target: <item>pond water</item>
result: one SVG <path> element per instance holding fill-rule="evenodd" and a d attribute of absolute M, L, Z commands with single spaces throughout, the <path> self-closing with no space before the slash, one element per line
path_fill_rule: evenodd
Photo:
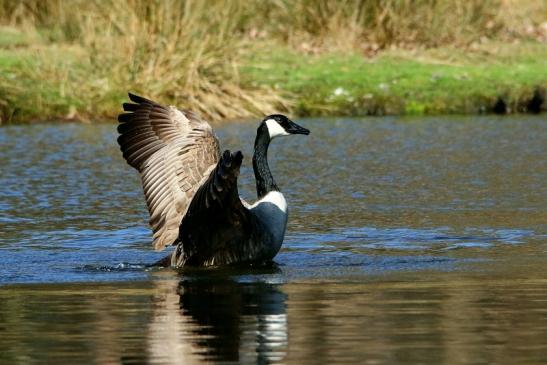
<path fill-rule="evenodd" d="M 390 364 L 407 362 L 427 364 L 452 363 L 547 363 L 547 122 L 544 117 L 500 117 L 305 119 L 299 122 L 312 131 L 310 137 L 295 136 L 274 141 L 269 152 L 272 170 L 289 203 L 290 215 L 286 238 L 274 266 L 246 269 L 187 270 L 151 269 L 146 266 L 167 254 L 153 251 L 144 200 L 137 173 L 125 164 L 118 149 L 114 124 L 61 124 L 2 127 L 0 135 L 0 363 L 181 363 L 218 362 L 263 363 L 330 363 Z M 224 148 L 243 150 L 245 158 L 240 180 L 240 194 L 252 201 L 254 185 L 250 160 L 256 124 L 238 123 L 215 128 Z"/>

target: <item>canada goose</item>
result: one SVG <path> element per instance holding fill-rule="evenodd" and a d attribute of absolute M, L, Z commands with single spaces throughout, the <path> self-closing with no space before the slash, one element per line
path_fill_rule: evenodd
<path fill-rule="evenodd" d="M 221 156 L 218 141 L 209 124 L 189 110 L 179 110 L 173 106 L 165 106 L 130 93 L 128 98 L 135 103 L 124 103 L 123 107 L 126 112 L 119 115 L 118 140 L 123 156 L 127 163 L 139 171 L 150 216 L 150 224 L 153 230 L 153 246 L 158 251 L 169 245 L 177 245 L 169 260 L 172 267 L 225 265 L 235 263 L 250 263 L 272 260 L 279 250 L 284 237 L 287 221 L 287 204 L 273 178 L 267 162 L 267 152 L 270 141 L 275 137 L 296 134 L 310 134 L 308 130 L 279 114 L 267 116 L 258 127 L 254 147 L 253 163 L 258 199 L 252 206 L 241 200 L 238 193 L 237 180 L 243 156 L 240 151 L 232 153 L 227 149 Z"/>

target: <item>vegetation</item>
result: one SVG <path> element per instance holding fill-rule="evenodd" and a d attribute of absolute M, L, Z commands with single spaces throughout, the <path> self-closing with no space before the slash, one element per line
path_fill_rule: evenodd
<path fill-rule="evenodd" d="M 301 57 L 299 53 L 278 51 L 274 57 L 265 52 L 259 53 L 248 61 L 242 72 L 248 78 L 281 90 L 286 94 L 295 95 L 294 111 L 301 115 L 370 115 L 405 114 L 473 113 L 491 112 L 498 100 L 503 100 L 508 111 L 524 111 L 540 85 L 547 85 L 547 47 L 536 44 L 503 45 L 503 50 L 496 49 L 496 45 L 490 44 L 479 49 L 484 51 L 469 55 L 459 48 L 444 48 L 417 52 L 401 50 L 385 51 L 370 60 L 358 55 L 339 55 L 326 54 L 310 57 Z"/>
<path fill-rule="evenodd" d="M 530 0 L 471 0 L 463 2 L 452 0 L 343 0 L 339 1 L 317 0 L 208 0 L 157 0 L 153 1 L 131 0 L 24 0 L 20 1 L 0 0 L 0 114 L 2 122 L 53 119 L 105 119 L 116 115 L 129 90 L 166 102 L 193 108 L 214 121 L 287 110 L 301 115 L 334 114 L 461 113 L 489 111 L 500 97 L 513 110 L 522 110 L 537 89 L 541 94 L 547 85 L 547 3 Z"/>

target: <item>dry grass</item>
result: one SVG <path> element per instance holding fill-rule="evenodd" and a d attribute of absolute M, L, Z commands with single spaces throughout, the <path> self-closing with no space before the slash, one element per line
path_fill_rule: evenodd
<path fill-rule="evenodd" d="M 268 2 L 268 7 L 255 3 L 258 19 L 268 19 L 265 25 L 259 22 L 250 22 L 258 29 L 255 33 L 265 32 L 270 37 L 277 37 L 301 50 L 320 53 L 325 50 L 352 51 L 364 52 L 370 54 L 386 48 L 431 48 L 448 45 L 460 47 L 466 47 L 472 44 L 486 39 L 501 38 L 505 40 L 529 38 L 543 41 L 547 41 L 547 2 L 530 0 L 349 0 L 333 1 L 329 0 L 280 0 Z"/>
<path fill-rule="evenodd" d="M 9 57 L 0 58 L 0 107 L 4 121 L 14 119 L 41 119 L 60 116 L 83 119 L 114 115 L 128 90 L 178 105 L 189 107 L 214 120 L 249 116 L 290 109 L 291 95 L 241 79 L 239 73 L 240 65 L 259 44 L 276 44 L 276 48 L 287 46 L 305 53 L 338 52 L 371 56 L 390 48 L 421 50 L 449 46 L 472 50 L 491 39 L 507 41 L 530 39 L 541 42 L 547 41 L 547 2 L 534 0 L 262 0 L 26 0 L 0 0 L 0 26 L 7 26 L 26 36 L 20 40 L 3 43 L 0 36 L 0 46 L 10 50 Z M 18 57 L 22 61 L 10 66 L 3 65 L 10 56 Z"/>
<path fill-rule="evenodd" d="M 245 39 L 232 36 L 238 32 L 241 4 L 237 2 L 207 1 L 117 1 L 56 1 L 47 2 L 27 1 L 20 3 L 11 10 L 10 22 L 36 32 L 43 31 L 50 44 L 34 46 L 31 63 L 20 76 L 37 80 L 48 85 L 48 92 L 39 94 L 35 102 L 41 102 L 53 93 L 63 97 L 69 96 L 79 102 L 64 107 L 71 116 L 94 116 L 108 114 L 129 90 L 183 106 L 188 106 L 214 120 L 261 114 L 286 108 L 286 101 L 267 89 L 241 85 L 238 72 L 239 51 L 245 47 Z M 8 9 L 9 1 L 1 8 Z M 57 46 L 59 52 L 50 52 Z"/>

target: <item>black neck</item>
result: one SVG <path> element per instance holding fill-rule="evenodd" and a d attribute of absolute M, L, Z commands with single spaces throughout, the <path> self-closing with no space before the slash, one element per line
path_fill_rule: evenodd
<path fill-rule="evenodd" d="M 274 180 L 267 162 L 267 152 L 270 141 L 269 133 L 266 125 L 263 122 L 258 129 L 254 147 L 253 166 L 256 182 L 257 194 L 259 199 L 266 195 L 269 191 L 280 191 Z"/>

